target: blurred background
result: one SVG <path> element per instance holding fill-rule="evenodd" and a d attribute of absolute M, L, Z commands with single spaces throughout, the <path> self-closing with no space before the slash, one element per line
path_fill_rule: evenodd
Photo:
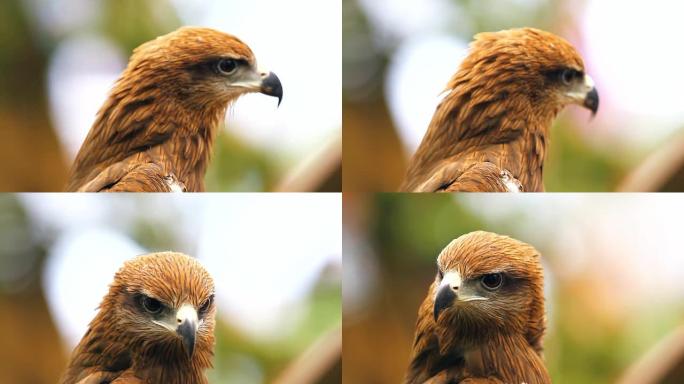
<path fill-rule="evenodd" d="M 237 1 L 200 0 L 4 0 L 0 3 L 0 172 L 0 191 L 60 191 L 64 189 L 68 170 L 98 111 L 115 81 L 125 67 L 133 49 L 142 43 L 186 25 L 206 26 L 236 35 L 252 48 L 261 66 L 273 70 L 283 82 L 284 98 L 279 108 L 274 98 L 256 94 L 244 96 L 228 111 L 225 124 L 214 145 L 214 154 L 206 179 L 208 191 L 339 191 L 341 187 L 341 1 L 294 0 L 286 2 L 274 0 Z"/>
<path fill-rule="evenodd" d="M 569 40 L 582 54 L 588 72 L 596 81 L 601 100 L 600 110 L 593 121 L 587 111 L 577 107 L 568 107 L 554 123 L 545 171 L 546 191 L 684 191 L 684 105 L 680 92 L 684 84 L 680 69 L 684 64 L 684 51 L 678 48 L 683 34 L 679 17 L 684 11 L 683 3 L 664 0 L 477 0 L 343 0 L 343 49 L 344 191 L 396 191 L 404 175 L 408 160 L 422 139 L 443 90 L 467 53 L 467 47 L 475 33 L 527 26 L 551 31 Z"/>
<path fill-rule="evenodd" d="M 344 194 L 343 349 L 343 383 L 391 384 L 401 382 L 409 361 L 418 308 L 435 276 L 437 255 L 451 240 L 477 229 L 508 235 L 531 244 L 541 252 L 545 273 L 545 292 L 548 328 L 544 342 L 546 363 L 554 383 L 684 383 L 684 258 L 682 254 L 681 218 L 684 214 L 684 201 L 677 195 L 593 194 L 496 195 L 492 194 L 431 195 L 383 194 L 365 200 Z"/>
<path fill-rule="evenodd" d="M 217 319 L 214 368 L 207 373 L 211 383 L 335 384 L 341 381 L 341 199 L 339 194 L 313 194 L 147 195 L 5 194 L 0 198 L 0 383 L 55 383 L 67 364 L 68 356 L 85 332 L 114 275 L 124 261 L 143 253 L 171 250 L 197 257 L 213 277 L 216 285 Z"/>

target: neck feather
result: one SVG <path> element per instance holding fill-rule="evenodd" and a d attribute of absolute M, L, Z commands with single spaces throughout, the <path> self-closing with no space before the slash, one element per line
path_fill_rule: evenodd
<path fill-rule="evenodd" d="M 426 133 L 409 167 L 407 180 L 424 181 L 423 176 L 429 173 L 443 161 L 489 161 L 510 172 L 521 182 L 525 191 L 541 190 L 541 176 L 545 154 L 549 127 L 559 111 L 559 106 L 553 104 L 545 105 L 535 104 L 532 97 L 521 91 L 512 83 L 506 83 L 487 88 L 471 80 L 452 80 L 452 89 L 438 106 Z M 496 88 L 497 92 L 490 92 L 490 88 Z"/>
<path fill-rule="evenodd" d="M 543 361 L 541 357 L 528 343 L 523 335 L 508 335 L 498 334 L 477 348 L 468 349 L 465 355 L 466 368 L 474 377 L 485 377 L 494 375 L 504 382 L 509 383 L 546 384 L 551 382 Z"/>
<path fill-rule="evenodd" d="M 203 191 L 203 179 L 211 154 L 211 149 L 220 122 L 225 115 L 226 105 L 221 103 L 198 105 L 190 99 L 184 99 L 185 95 L 162 89 L 156 83 L 144 84 L 135 84 L 121 80 L 99 112 L 98 116 L 76 158 L 72 172 L 69 189 L 74 190 L 108 166 L 123 160 L 136 157 L 143 161 L 151 161 L 158 162 L 166 172 L 172 173 L 187 187 L 188 191 Z"/>
<path fill-rule="evenodd" d="M 93 320 L 88 331 L 74 351 L 67 375 L 71 375 L 75 379 L 83 371 L 131 372 L 141 379 L 154 383 L 207 383 L 204 371 L 212 366 L 213 348 L 213 335 L 207 340 L 198 339 L 194 355 L 190 359 L 182 349 L 180 339 L 176 342 L 167 340 L 164 344 L 157 343 L 151 344 L 139 338 L 133 336 L 125 337 L 132 324 L 124 323 L 112 323 L 111 319 L 115 316 L 107 316 L 106 313 L 113 313 L 113 310 L 102 309 Z"/>

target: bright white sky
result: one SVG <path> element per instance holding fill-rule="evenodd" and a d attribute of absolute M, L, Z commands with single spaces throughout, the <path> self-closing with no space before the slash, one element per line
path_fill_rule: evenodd
<path fill-rule="evenodd" d="M 684 64 L 684 50 L 678 48 L 681 44 L 681 16 L 684 12 L 684 3 L 666 0 L 639 1 L 597 0 L 586 0 L 566 9 L 577 14 L 572 16 L 579 23 L 583 56 L 601 96 L 601 111 L 584 132 L 588 135 L 608 134 L 614 139 L 596 140 L 614 145 L 616 140 L 638 147 L 653 144 L 684 125 L 684 106 L 681 95 L 684 79 L 680 74 Z M 389 42 L 397 39 L 401 42 L 389 65 L 385 90 L 392 115 L 409 154 L 415 150 L 429 123 L 442 91 L 464 56 L 468 42 L 455 38 L 446 20 L 467 20 L 467 16 L 455 14 L 458 9 L 444 0 L 360 0 L 381 37 L 390 37 Z M 539 3 L 539 0 L 518 0 L 519 5 Z M 582 113 L 576 113 L 582 122 L 589 120 Z"/>
<path fill-rule="evenodd" d="M 232 1 L 212 0 L 197 1 L 173 0 L 183 24 L 212 27 L 238 36 L 253 49 L 261 67 L 274 71 L 282 81 L 285 96 L 279 109 L 275 98 L 257 94 L 244 96 L 230 110 L 227 119 L 227 128 L 259 147 L 270 150 L 287 164 L 300 161 L 341 134 L 341 1 L 299 0 L 280 1 L 274 0 Z M 90 34 L 72 34 L 56 50 L 50 65 L 49 86 L 51 109 L 61 140 L 70 156 L 74 156 L 93 122 L 96 113 L 127 62 L 130 52 L 124 52 L 102 36 Z M 82 0 L 66 0 L 50 3 L 45 0 L 31 0 L 35 12 L 47 30 L 54 33 L 62 33 L 76 27 L 85 28 L 97 14 L 97 7 Z M 62 12 L 68 8 L 74 12 Z"/>
<path fill-rule="evenodd" d="M 44 272 L 43 283 L 50 310 L 69 348 L 73 347 L 84 333 L 115 272 L 125 260 L 148 251 L 127 236 L 124 231 L 142 217 L 175 227 L 181 241 L 189 249 L 173 249 L 198 257 L 215 279 L 219 315 L 255 337 L 266 338 L 285 335 L 302 315 L 297 308 L 319 277 L 323 267 L 330 264 L 341 265 L 341 196 L 337 194 L 231 194 L 118 196 L 49 194 L 20 195 L 39 230 L 51 228 L 57 235 Z"/>

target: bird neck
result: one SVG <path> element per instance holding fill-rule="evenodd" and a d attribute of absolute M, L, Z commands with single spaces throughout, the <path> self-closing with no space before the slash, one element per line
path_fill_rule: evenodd
<path fill-rule="evenodd" d="M 145 382 L 154 383 L 159 383 L 182 384 L 186 383 L 193 384 L 203 384 L 208 382 L 204 372 L 208 367 L 202 366 L 194 356 L 192 360 L 184 357 L 172 359 L 162 359 L 151 354 L 146 355 L 134 358 L 134 362 L 145 362 L 137 367 L 135 364 L 130 369 Z"/>
<path fill-rule="evenodd" d="M 217 103 L 198 105 L 172 92 L 162 90 L 155 84 L 134 84 L 124 77 L 117 85 L 101 109 L 75 160 L 67 190 L 76 190 L 84 182 L 112 164 L 128 160 L 136 160 L 158 163 L 167 174 L 171 173 L 190 191 L 204 191 L 203 179 L 210 159 L 212 146 L 220 123 L 225 115 L 226 103 Z"/>
<path fill-rule="evenodd" d="M 465 349 L 464 358 L 466 371 L 474 377 L 483 377 L 494 376 L 507 383 L 549 384 L 551 381 L 541 356 L 531 347 L 523 335 L 519 334 L 496 334 L 483 343 L 473 347 Z"/>
<path fill-rule="evenodd" d="M 491 162 L 508 171 L 521 183 L 524 191 L 539 191 L 543 189 L 542 174 L 549 128 L 560 108 L 555 105 L 542 106 L 535 104 L 525 93 L 502 86 L 493 94 L 474 97 L 474 86 L 461 84 L 449 92 L 438 106 L 426 133 L 410 164 L 406 180 L 423 180 L 422 175 L 428 174 L 445 161 L 455 162 L 461 160 L 468 162 L 486 161 Z"/>
<path fill-rule="evenodd" d="M 151 150 L 153 157 L 164 159 L 163 163 L 167 173 L 173 173 L 179 182 L 183 184 L 188 192 L 201 192 L 205 191 L 204 179 L 211 157 L 213 144 L 221 122 L 225 115 L 225 106 L 220 109 L 216 109 L 200 114 L 196 111 L 186 109 L 182 111 L 183 116 L 179 120 L 183 125 L 178 122 L 173 123 L 177 128 L 170 139 Z"/>
<path fill-rule="evenodd" d="M 74 350 L 67 370 L 62 379 L 62 383 L 69 384 L 79 382 L 84 372 L 107 372 L 114 377 L 133 374 L 147 383 L 192 384 L 201 384 L 208 383 L 203 371 L 212 367 L 213 347 L 213 332 L 208 339 L 197 339 L 197 344 L 192 358 L 188 358 L 181 346 L 180 343 L 148 344 L 143 340 L 125 336 L 131 325 L 127 323 L 111 323 L 110 320 L 114 311 L 112 300 L 102 303 L 102 308 L 93 320 L 86 334 Z"/>
<path fill-rule="evenodd" d="M 524 332 L 525 327 L 517 326 L 516 330 L 484 327 L 476 321 L 437 323 L 433 320 L 434 296 L 434 285 L 421 305 L 416 326 L 412 355 L 405 379 L 405 384 L 421 384 L 432 378 L 445 378 L 441 382 L 459 382 L 468 377 L 498 377 L 506 383 L 551 383 L 541 357 L 541 339 L 543 332 L 538 330 L 539 335 L 529 336 L 530 329 Z M 540 310 L 534 305 L 532 311 Z"/>

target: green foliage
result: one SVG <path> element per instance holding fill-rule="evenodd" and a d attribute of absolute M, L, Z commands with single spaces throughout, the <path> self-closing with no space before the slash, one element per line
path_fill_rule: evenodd
<path fill-rule="evenodd" d="M 603 319 L 596 319 L 594 315 L 575 303 L 576 299 L 574 290 L 561 288 L 561 293 L 555 297 L 553 329 L 545 341 L 547 366 L 554 383 L 578 383 L 597 384 L 617 381 L 627 367 L 638 359 L 659 340 L 666 336 L 681 323 L 682 308 L 673 308 L 668 305 L 655 305 L 646 310 L 633 311 L 631 317 L 607 321 Z M 588 322 L 593 324 L 589 327 L 585 326 Z"/>
<path fill-rule="evenodd" d="M 455 13 L 461 15 L 457 20 L 463 20 L 462 15 L 468 15 L 465 23 L 451 23 L 453 30 L 468 41 L 474 33 L 500 30 L 525 26 L 546 29 L 550 29 L 553 16 L 558 2 L 550 0 L 534 2 L 501 0 L 453 0 L 456 9 Z"/>
<path fill-rule="evenodd" d="M 272 190 L 275 185 L 279 173 L 276 166 L 276 162 L 269 154 L 254 148 L 250 147 L 236 137 L 222 129 L 219 134 L 214 145 L 214 153 L 205 178 L 207 191 L 265 191 Z"/>
<path fill-rule="evenodd" d="M 614 190 L 627 171 L 621 159 L 617 158 L 615 154 L 604 147 L 594 149 L 587 141 L 580 137 L 579 133 L 565 120 L 561 120 L 559 124 L 555 124 L 551 133 L 551 141 L 545 166 L 544 181 L 547 191 L 582 191 L 589 192 Z"/>
<path fill-rule="evenodd" d="M 468 232 L 482 224 L 480 220 L 467 209 L 461 205 L 455 204 L 452 196 L 448 194 L 440 195 L 416 195 L 410 196 L 406 194 L 377 194 L 375 200 L 374 211 L 372 216 L 375 221 L 371 223 L 371 232 L 381 250 L 380 255 L 386 255 L 388 264 L 403 264 L 417 257 L 429 259 L 433 262 L 440 250 L 450 241 L 461 234 Z"/>
<path fill-rule="evenodd" d="M 182 24 L 170 2 L 157 0 L 110 0 L 104 2 L 100 15 L 101 19 L 99 24 L 106 34 L 117 41 L 129 52 L 142 43 L 174 30 Z"/>
<path fill-rule="evenodd" d="M 15 195 L 3 194 L 0 197 L 0 293 L 11 294 L 30 289 L 37 290 L 40 285 L 40 279 L 41 265 L 45 257 L 46 251 L 44 244 L 36 239 L 37 235 L 33 230 L 31 221 L 19 199 Z"/>

